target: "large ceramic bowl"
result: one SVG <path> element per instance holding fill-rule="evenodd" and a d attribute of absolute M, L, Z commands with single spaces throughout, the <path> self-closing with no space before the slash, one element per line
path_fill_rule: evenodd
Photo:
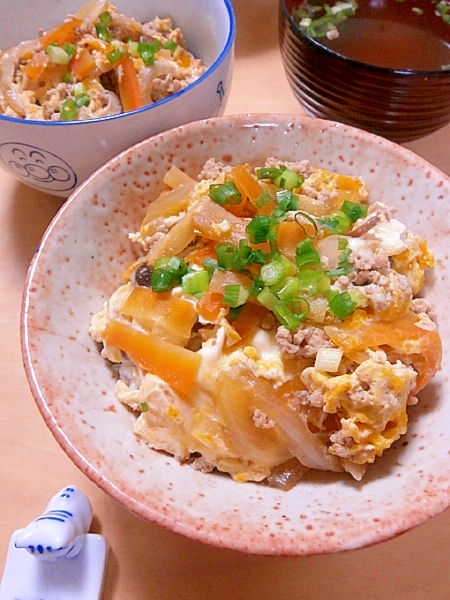
<path fill-rule="evenodd" d="M 381 3 L 361 0 L 355 13 L 367 26 L 367 32 L 352 18 L 337 27 L 343 33 L 345 26 L 358 47 L 350 49 L 350 45 L 338 45 L 336 40 L 325 43 L 326 37 L 311 37 L 294 16 L 295 11 L 306 0 L 279 0 L 279 37 L 281 54 L 287 78 L 294 94 L 308 115 L 346 123 L 377 134 L 399 143 L 415 140 L 429 134 L 450 122 L 450 27 L 440 15 L 433 0 L 418 0 L 412 3 L 387 0 Z M 442 65 L 437 58 L 437 54 L 442 55 Z M 375 29 L 369 34 L 369 26 Z M 373 25 L 379 19 L 379 25 Z"/>
<path fill-rule="evenodd" d="M 29 269 L 24 296 L 21 333 L 24 364 L 35 401 L 53 435 L 75 464 L 99 487 L 136 515 L 190 538 L 221 547 L 247 552 L 274 555 L 307 555 L 356 548 L 393 537 L 437 514 L 450 504 L 449 452 L 450 403 L 449 360 L 450 322 L 448 318 L 449 273 L 447 244 L 450 178 L 412 152 L 379 137 L 340 124 L 304 117 L 281 115 L 242 115 L 195 122 L 157 135 L 123 152 L 90 177 L 67 201 L 48 228 Z M 315 165 L 366 178 L 373 200 L 382 200 L 397 208 L 397 217 L 426 238 L 436 257 L 436 271 L 426 286 L 427 297 L 435 304 L 444 345 L 443 368 L 423 393 L 420 402 L 410 410 L 409 432 L 374 464 L 360 483 L 338 474 L 311 472 L 289 492 L 253 483 L 237 483 L 228 477 L 196 471 L 138 441 L 131 430 L 136 417 L 115 399 L 114 376 L 88 333 L 91 317 L 121 282 L 125 266 L 136 257 L 126 232 L 137 231 L 149 201 L 161 190 L 161 179 L 173 162 L 194 177 L 210 156 L 229 164 L 245 161 L 257 166 L 269 155 L 286 160 L 310 159 Z"/>
<path fill-rule="evenodd" d="M 0 115 L 0 166 L 27 185 L 57 196 L 66 197 L 95 170 L 121 151 L 143 139 L 169 128 L 191 121 L 223 114 L 229 95 L 232 75 L 235 23 L 231 0 L 117 0 L 114 4 L 120 12 L 141 22 L 149 21 L 155 17 L 172 16 L 175 25 L 181 29 L 193 54 L 202 59 L 208 69 L 200 78 L 184 89 L 151 105 L 127 113 L 86 121 L 44 121 L 26 120 Z M 29 0 L 17 0 L 12 9 L 9 3 L 0 3 L 0 43 L 3 51 L 25 40 L 37 38 L 39 30 L 48 30 L 62 22 L 69 13 L 73 15 L 87 0 L 73 0 L 69 2 L 39 1 L 39 8 Z"/>

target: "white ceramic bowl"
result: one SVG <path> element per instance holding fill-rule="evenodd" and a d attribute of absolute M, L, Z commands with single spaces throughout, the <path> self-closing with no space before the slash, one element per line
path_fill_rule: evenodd
<path fill-rule="evenodd" d="M 27 185 L 57 196 L 66 197 L 94 171 L 119 152 L 149 136 L 190 121 L 217 116 L 223 114 L 231 86 L 235 30 L 235 20 L 230 0 L 119 0 L 112 3 L 126 15 L 145 22 L 156 16 L 172 16 L 176 26 L 180 27 L 194 55 L 201 58 L 209 68 L 198 80 L 183 90 L 168 98 L 129 113 L 87 121 L 59 122 L 23 120 L 0 115 L 0 166 Z M 6 49 L 24 40 L 36 38 L 40 29 L 48 30 L 59 24 L 68 15 L 84 4 L 85 0 L 58 1 L 46 0 L 39 1 L 39 10 L 31 0 L 17 0 L 12 9 L 9 3 L 0 3 L 0 37 L 2 49 Z"/>
<path fill-rule="evenodd" d="M 450 488 L 448 471 L 450 412 L 449 352 L 450 322 L 448 318 L 449 270 L 447 243 L 450 178 L 410 151 L 383 139 L 344 125 L 305 117 L 281 115 L 241 115 L 191 123 L 155 136 L 123 152 L 87 180 L 66 202 L 49 227 L 32 262 L 26 283 L 22 319 L 22 337 L 24 364 L 34 398 L 49 428 L 69 457 L 95 483 L 133 513 L 183 535 L 214 545 L 252 553 L 279 555 L 302 555 L 333 552 L 360 547 L 390 538 L 422 522 L 450 505 Z M 427 239 L 436 257 L 436 270 L 426 287 L 427 297 L 435 304 L 444 347 L 443 368 L 423 393 L 419 404 L 411 408 L 409 432 L 377 461 L 360 484 L 343 475 L 310 472 L 293 490 L 285 492 L 253 483 L 239 484 L 228 477 L 202 473 L 140 443 L 131 431 L 135 417 L 116 400 L 112 372 L 87 332 L 92 317 L 121 282 L 124 268 L 135 256 L 126 232 L 137 231 L 149 200 L 159 192 L 161 178 L 173 162 L 194 177 L 209 157 L 231 163 L 246 161 L 258 166 L 268 155 L 291 161 L 309 158 L 315 165 L 364 177 L 371 191 L 371 198 L 387 202 L 398 209 L 397 217 Z"/>

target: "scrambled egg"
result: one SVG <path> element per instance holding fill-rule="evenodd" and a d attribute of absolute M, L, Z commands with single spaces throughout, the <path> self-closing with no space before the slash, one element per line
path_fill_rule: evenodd
<path fill-rule="evenodd" d="M 170 206 L 165 192 L 150 205 L 140 230 L 129 237 L 142 246 L 145 255 L 125 271 L 125 281 L 92 320 L 89 332 L 101 344 L 104 358 L 116 364 L 119 375 L 116 388 L 118 399 L 138 414 L 133 431 L 153 448 L 164 451 L 202 471 L 218 470 L 229 474 L 237 481 L 285 481 L 288 472 L 297 480 L 307 469 L 346 471 L 359 481 L 368 467 L 407 431 L 409 406 L 417 403 L 417 396 L 440 367 L 441 343 L 429 302 L 416 296 L 423 286 L 425 269 L 433 266 L 433 256 L 425 241 L 408 230 L 383 203 L 367 204 L 368 192 L 363 180 L 315 168 L 307 161 L 286 164 L 270 157 L 263 169 L 251 169 L 248 165 L 226 166 L 211 160 L 205 166 L 197 183 L 173 167 L 164 180 L 177 193 L 177 210 Z M 267 226 L 266 234 L 262 235 L 259 227 Z"/>

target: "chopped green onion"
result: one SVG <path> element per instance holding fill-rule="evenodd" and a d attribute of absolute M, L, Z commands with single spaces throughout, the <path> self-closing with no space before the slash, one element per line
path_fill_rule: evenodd
<path fill-rule="evenodd" d="M 234 259 L 238 251 L 237 247 L 233 244 L 225 243 L 219 243 L 215 245 L 215 250 L 217 258 L 218 269 L 229 271 L 232 268 Z"/>
<path fill-rule="evenodd" d="M 261 209 L 269 203 L 272 199 L 272 197 L 268 190 L 265 190 L 255 201 L 256 206 L 260 209 Z"/>
<path fill-rule="evenodd" d="M 68 53 L 62 48 L 55 44 L 50 44 L 45 48 L 45 52 L 49 57 L 52 63 L 60 65 L 66 65 L 70 62 L 70 57 Z"/>
<path fill-rule="evenodd" d="M 60 119 L 68 121 L 76 119 L 78 112 L 79 108 L 76 102 L 73 98 L 68 98 L 61 104 L 60 115 Z"/>
<path fill-rule="evenodd" d="M 232 268 L 238 272 L 238 273 L 242 273 L 246 268 L 254 262 L 255 253 L 249 245 L 247 240 L 241 239 L 239 243 L 239 248 L 236 252 L 233 258 L 232 264 Z"/>
<path fill-rule="evenodd" d="M 242 199 L 241 193 L 239 191 L 234 182 L 226 182 L 222 184 L 214 184 L 210 185 L 209 190 L 209 195 L 211 199 L 217 203 L 222 206 L 229 205 L 236 205 L 240 203 Z"/>
<path fill-rule="evenodd" d="M 65 83 L 73 83 L 74 79 L 74 77 L 72 73 L 71 72 L 67 72 L 63 75 L 62 80 L 62 82 Z"/>
<path fill-rule="evenodd" d="M 147 412 L 149 409 L 148 404 L 147 402 L 143 402 L 139 404 L 142 412 Z"/>
<path fill-rule="evenodd" d="M 298 211 L 295 215 L 295 220 L 297 223 L 301 228 L 306 236 L 310 238 L 312 237 L 316 237 L 318 233 L 318 228 L 315 220 L 308 214 L 302 211 Z M 314 235 L 312 236 L 308 235 L 308 234 L 304 226 L 298 219 L 299 215 L 305 219 L 310 222 L 314 229 Z"/>
<path fill-rule="evenodd" d="M 358 6 L 356 0 L 347 0 L 344 2 L 339 0 L 331 7 L 327 2 L 319 6 L 312 1 L 301 4 L 300 8 L 294 10 L 293 14 L 301 29 L 309 36 L 315 38 L 320 38 L 326 36 L 328 32 L 337 29 L 337 25 L 354 15 Z"/>
<path fill-rule="evenodd" d="M 270 250 L 272 254 L 278 254 L 279 252 L 278 244 L 277 233 L 275 229 L 274 229 L 269 232 L 268 239 L 270 246 Z"/>
<path fill-rule="evenodd" d="M 340 293 L 335 290 L 328 292 L 327 298 L 330 310 L 334 316 L 335 316 L 339 319 L 342 319 L 350 315 L 354 312 L 357 303 L 353 301 L 351 297 L 349 292 L 345 291 Z"/>
<path fill-rule="evenodd" d="M 271 168 L 261 168 L 256 171 L 257 178 L 260 179 L 264 179 L 273 180 L 280 176 L 283 170 L 283 168 L 269 167 Z M 284 169 L 286 168 L 285 166 Z"/>
<path fill-rule="evenodd" d="M 154 268 L 152 272 L 151 283 L 152 291 L 154 292 L 161 293 L 170 291 L 172 288 L 172 282 L 173 278 L 171 272 L 162 268 Z"/>
<path fill-rule="evenodd" d="M 105 12 L 100 13 L 98 17 L 101 23 L 105 24 L 109 24 L 110 23 L 112 19 L 111 14 L 107 11 L 103 11 Z"/>
<path fill-rule="evenodd" d="M 368 301 L 367 297 L 362 290 L 358 288 L 354 288 L 349 292 L 352 300 L 355 302 L 357 307 L 367 308 L 366 307 L 368 306 Z"/>
<path fill-rule="evenodd" d="M 87 94 L 85 85 L 81 82 L 77 82 L 74 87 L 74 95 L 75 101 L 78 107 L 90 105 L 90 98 Z"/>
<path fill-rule="evenodd" d="M 76 97 L 76 103 L 79 108 L 80 108 L 83 106 L 88 106 L 90 103 L 90 98 L 87 94 L 83 94 Z"/>
<path fill-rule="evenodd" d="M 273 313 L 281 324 L 289 330 L 293 330 L 298 329 L 301 322 L 301 319 L 292 313 L 284 302 L 277 302 L 273 309 Z"/>
<path fill-rule="evenodd" d="M 249 294 L 248 290 L 240 284 L 232 284 L 224 286 L 224 292 L 223 303 L 233 308 L 236 308 L 245 304 L 248 298 Z"/>
<path fill-rule="evenodd" d="M 261 278 L 261 277 L 257 276 L 253 283 L 253 284 L 249 290 L 249 294 L 254 297 L 256 297 L 263 291 L 264 287 L 264 283 Z"/>
<path fill-rule="evenodd" d="M 296 273 L 296 269 L 293 263 L 286 257 L 282 254 L 277 253 L 273 255 L 272 260 L 274 261 L 281 262 L 283 265 L 285 269 L 286 275 L 290 276 L 294 276 Z"/>
<path fill-rule="evenodd" d="M 176 42 L 173 40 L 169 39 L 164 43 L 163 48 L 166 49 L 170 50 L 172 55 L 178 47 Z"/>
<path fill-rule="evenodd" d="M 146 42 L 138 42 L 137 50 L 143 61 L 146 66 L 153 65 L 155 60 L 155 55 L 162 47 L 160 43 L 156 40 L 151 41 L 150 43 Z"/>
<path fill-rule="evenodd" d="M 277 208 L 284 212 L 296 210 L 298 209 L 298 198 L 295 194 L 290 191 L 286 189 L 287 190 L 281 190 L 276 193 L 277 204 Z"/>
<path fill-rule="evenodd" d="M 118 47 L 116 47 L 111 53 L 107 54 L 107 57 L 110 63 L 114 63 L 121 59 L 126 53 L 125 52 L 122 48 Z"/>
<path fill-rule="evenodd" d="M 290 169 L 286 168 L 274 179 L 275 186 L 276 185 L 287 190 L 291 190 L 301 187 L 304 181 L 304 177 L 298 174 L 294 171 Z"/>
<path fill-rule="evenodd" d="M 331 278 L 350 275 L 349 274 L 353 272 L 353 267 L 350 265 L 346 265 L 332 270 L 326 271 L 326 275 Z"/>
<path fill-rule="evenodd" d="M 218 268 L 218 261 L 212 258 L 208 258 L 203 261 L 203 266 L 208 272 L 211 278 L 214 271 L 214 270 Z"/>
<path fill-rule="evenodd" d="M 187 272 L 187 265 L 184 260 L 176 256 L 172 257 L 163 257 L 155 261 L 152 276 L 152 290 L 156 292 L 161 292 L 170 291 L 175 286 L 180 284 L 182 278 Z"/>
<path fill-rule="evenodd" d="M 266 264 L 267 259 L 268 254 L 264 252 L 258 249 L 253 251 L 253 256 L 252 254 L 253 262 L 260 265 Z"/>
<path fill-rule="evenodd" d="M 260 276 L 265 285 L 271 286 L 275 285 L 281 281 L 285 279 L 286 273 L 285 267 L 282 262 L 273 260 L 270 263 L 266 264 L 261 267 Z"/>
<path fill-rule="evenodd" d="M 279 301 L 275 295 L 267 288 L 263 288 L 261 292 L 257 296 L 257 300 L 264 306 L 268 309 L 272 311 L 276 305 Z"/>
<path fill-rule="evenodd" d="M 319 253 L 313 243 L 310 237 L 308 237 L 297 245 L 296 250 L 296 264 L 298 269 L 302 269 L 309 266 L 314 265 L 320 268 L 321 264 L 320 257 Z"/>
<path fill-rule="evenodd" d="M 288 305 L 291 311 L 298 319 L 302 320 L 308 316 L 310 309 L 310 305 L 308 301 L 303 296 L 299 296 L 294 298 L 290 301 Z"/>
<path fill-rule="evenodd" d="M 67 53 L 70 58 L 75 54 L 77 50 L 77 46 L 73 44 L 67 43 L 66 43 L 62 45 L 62 47 L 66 53 Z"/>
<path fill-rule="evenodd" d="M 316 296 L 317 294 L 325 292 L 329 289 L 330 281 L 329 277 L 320 269 L 314 268 L 309 268 L 298 272 L 297 277 L 300 283 L 300 289 L 312 296 Z"/>
<path fill-rule="evenodd" d="M 184 293 L 196 296 L 202 295 L 208 288 L 210 279 L 209 274 L 207 270 L 202 270 L 200 271 L 195 271 L 189 272 L 183 276 L 181 281 L 183 294 Z"/>
<path fill-rule="evenodd" d="M 351 222 L 351 223 L 355 223 L 358 219 L 366 217 L 368 210 L 368 205 L 357 203 L 350 201 L 346 200 L 342 205 L 340 210 L 347 215 Z"/>
<path fill-rule="evenodd" d="M 296 277 L 287 277 L 283 282 L 283 286 L 277 293 L 278 297 L 283 301 L 287 301 L 297 294 L 301 289 L 301 285 L 299 279 Z"/>
<path fill-rule="evenodd" d="M 337 211 L 329 216 L 318 219 L 319 223 L 323 229 L 329 230 L 331 234 L 342 234 L 346 232 L 350 227 L 352 223 L 350 218 L 343 211 Z"/>
<path fill-rule="evenodd" d="M 77 97 L 86 93 L 86 87 L 84 83 L 82 82 L 77 82 L 74 86 L 74 97 Z"/>
<path fill-rule="evenodd" d="M 338 266 L 336 269 L 327 271 L 327 277 L 338 277 L 344 275 L 348 275 L 353 271 L 353 267 L 348 259 L 352 251 L 348 246 L 348 240 L 344 239 L 339 239 L 338 244 L 338 249 L 342 250 L 338 257 Z"/>
<path fill-rule="evenodd" d="M 111 36 L 106 22 L 101 22 L 96 24 L 95 25 L 95 29 L 98 37 L 103 40 L 107 42 L 111 42 Z"/>
<path fill-rule="evenodd" d="M 131 40 L 127 41 L 127 46 L 129 54 L 134 58 L 139 58 L 140 55 L 138 51 L 138 42 Z"/>
<path fill-rule="evenodd" d="M 246 233 L 251 244 L 259 244 L 268 241 L 271 233 L 273 233 L 277 223 L 275 219 L 268 215 L 256 215 L 246 227 Z"/>

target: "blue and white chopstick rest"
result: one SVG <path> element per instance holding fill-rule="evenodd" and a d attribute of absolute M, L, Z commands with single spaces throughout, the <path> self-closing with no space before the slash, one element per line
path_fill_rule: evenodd
<path fill-rule="evenodd" d="M 99 600 L 101 596 L 107 557 L 107 544 L 102 535 L 88 533 L 93 517 L 92 506 L 87 496 L 74 486 L 68 486 L 56 494 L 49 502 L 43 514 L 23 529 L 15 531 L 11 538 L 5 567 L 0 587 L 0 600 Z"/>

